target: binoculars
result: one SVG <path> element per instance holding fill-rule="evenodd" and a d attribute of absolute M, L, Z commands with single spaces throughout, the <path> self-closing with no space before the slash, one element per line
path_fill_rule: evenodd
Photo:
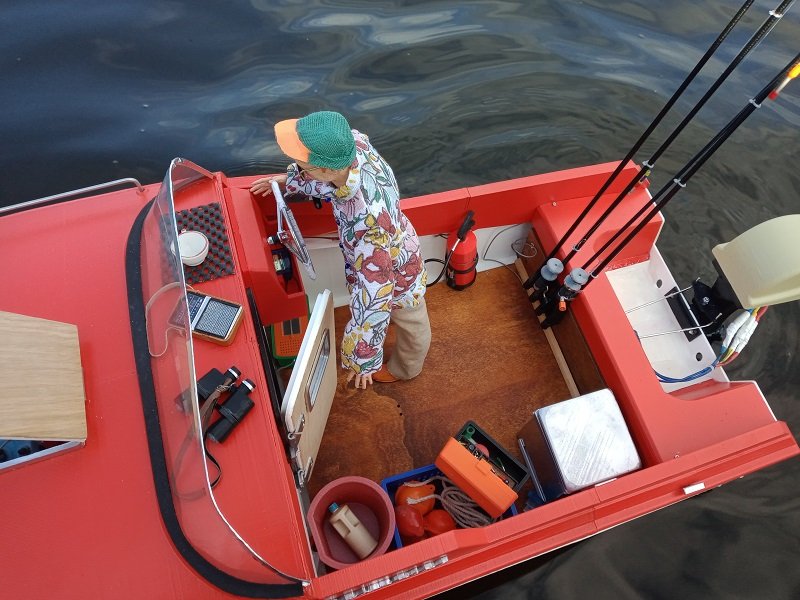
<path fill-rule="evenodd" d="M 235 387 L 232 393 L 225 402 L 216 406 L 221 417 L 208 428 L 206 435 L 214 442 L 221 443 L 228 437 L 233 430 L 242 420 L 255 404 L 248 396 L 255 389 L 255 385 L 250 379 L 245 379 L 239 386 Z"/>
<path fill-rule="evenodd" d="M 248 396 L 257 387 L 250 379 L 244 379 L 238 386 L 235 382 L 242 374 L 237 368 L 232 366 L 224 374 L 213 368 L 197 382 L 198 396 L 206 401 L 201 410 L 201 424 L 206 436 L 215 442 L 222 443 L 253 407 L 254 403 Z M 222 416 L 207 428 L 207 424 L 215 407 Z M 219 404 L 218 399 L 225 391 L 230 391 L 228 398 Z"/>

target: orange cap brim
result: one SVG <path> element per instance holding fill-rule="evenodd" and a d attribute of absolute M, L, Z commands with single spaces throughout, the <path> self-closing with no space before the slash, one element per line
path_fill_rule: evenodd
<path fill-rule="evenodd" d="M 296 130 L 296 125 L 299 119 L 287 119 L 279 122 L 275 124 L 274 129 L 277 143 L 284 154 L 293 159 L 308 162 L 310 151 L 301 141 Z"/>

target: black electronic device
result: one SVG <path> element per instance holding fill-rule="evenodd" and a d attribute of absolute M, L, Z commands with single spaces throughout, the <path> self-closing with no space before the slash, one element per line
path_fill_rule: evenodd
<path fill-rule="evenodd" d="M 242 305 L 192 290 L 187 292 L 187 298 L 190 327 L 193 334 L 197 337 L 224 345 L 230 344 L 241 322 L 243 311 Z"/>

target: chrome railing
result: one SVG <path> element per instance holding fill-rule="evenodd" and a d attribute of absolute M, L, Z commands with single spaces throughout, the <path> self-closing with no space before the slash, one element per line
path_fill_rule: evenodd
<path fill-rule="evenodd" d="M 77 196 L 114 187 L 125 184 L 131 184 L 135 185 L 140 193 L 144 192 L 144 187 L 136 178 L 124 178 L 116 180 L 53 195 L 4 207 L 0 207 L 0 216 L 7 213 L 18 212 L 36 206 L 66 199 L 73 196 Z"/>

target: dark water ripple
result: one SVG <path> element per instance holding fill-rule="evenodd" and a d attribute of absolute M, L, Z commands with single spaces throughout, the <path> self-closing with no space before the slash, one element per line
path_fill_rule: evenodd
<path fill-rule="evenodd" d="M 278 171 L 285 163 L 269 132 L 271 122 L 326 107 L 346 112 L 391 162 L 406 195 L 413 195 L 621 158 L 742 2 L 735 0 L 648 2 L 643 0 L 477 1 L 236 0 L 228 2 L 164 0 L 149 2 L 81 0 L 63 3 L 37 0 L 0 5 L 0 128 L 1 204 L 8 204 L 120 177 L 135 176 L 146 182 L 160 181 L 170 159 L 179 155 L 233 175 Z M 800 461 L 795 459 L 448 594 L 451 598 L 712 598 L 787 599 L 800 597 Z M 710 248 L 771 217 L 800 211 L 800 178 L 797 167 L 800 120 L 800 82 L 773 103 L 768 103 L 745 123 L 670 205 L 659 245 L 679 282 L 713 278 Z M 730 79 L 659 163 L 651 188 L 656 191 L 798 51 L 800 11 L 796 6 Z M 776 414 L 800 435 L 800 302 L 772 307 L 742 357 L 727 370 L 733 379 L 757 379 Z M 759 0 L 677 106 L 685 114 L 778 1 Z M 671 116 L 636 158 L 645 159 L 681 117 Z"/>

